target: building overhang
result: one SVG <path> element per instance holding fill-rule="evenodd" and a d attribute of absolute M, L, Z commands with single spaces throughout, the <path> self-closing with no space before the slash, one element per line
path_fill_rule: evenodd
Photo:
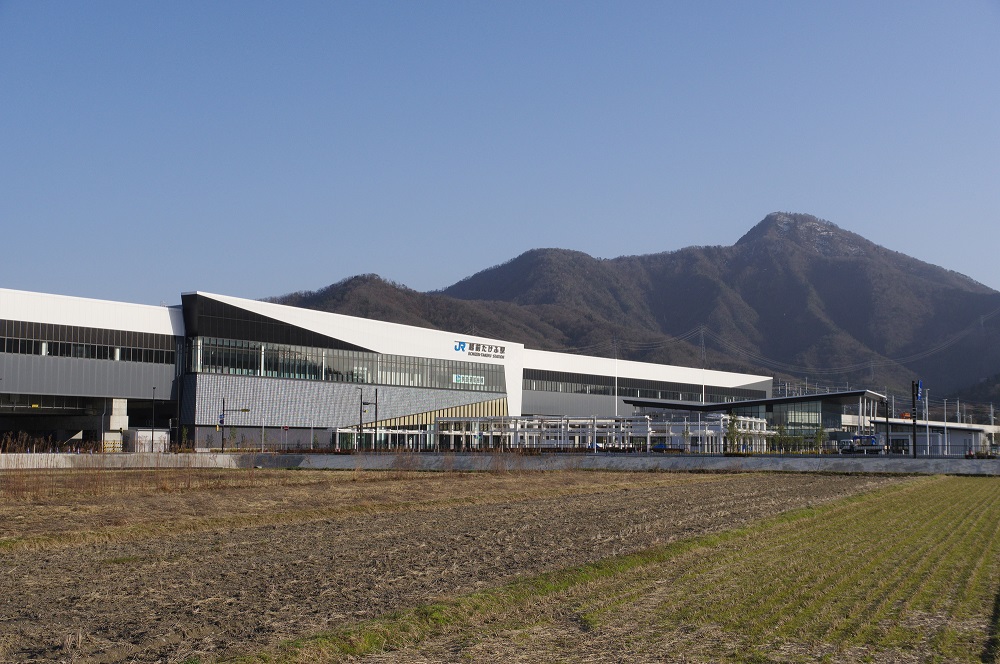
<path fill-rule="evenodd" d="M 881 402 L 885 401 L 884 395 L 867 390 L 853 390 L 847 391 L 745 400 L 726 402 L 707 403 L 631 398 L 623 399 L 624 403 L 635 407 L 698 412 L 728 412 L 736 409 L 778 405 L 788 405 L 819 402 L 825 404 L 841 406 L 857 404 L 859 400 Z"/>

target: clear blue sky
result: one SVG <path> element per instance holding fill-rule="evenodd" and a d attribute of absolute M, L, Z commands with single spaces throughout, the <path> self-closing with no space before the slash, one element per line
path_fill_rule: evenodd
<path fill-rule="evenodd" d="M 890 248 L 957 271 L 1000 290 L 1000 1 L 905 1 L 475 2 L 189 2 L 0 0 L 0 287 L 142 302 L 178 303 L 180 291 L 203 290 L 254 298 L 322 287 L 351 275 L 373 272 L 421 291 L 437 289 L 538 246 L 577 249 L 599 257 L 661 252 L 693 245 L 730 245 L 770 211 L 810 212 Z"/>

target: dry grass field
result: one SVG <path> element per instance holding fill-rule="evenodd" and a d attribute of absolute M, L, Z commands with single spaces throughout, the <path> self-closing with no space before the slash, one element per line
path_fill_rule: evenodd
<path fill-rule="evenodd" d="M 996 662 L 1000 653 L 998 581 L 1000 577 L 1000 484 L 996 479 L 924 478 L 861 497 L 793 511 L 746 526 L 507 585 L 503 587 L 413 609 L 346 629 L 286 644 L 278 661 L 359 660 L 377 662 L 551 662 Z"/>
<path fill-rule="evenodd" d="M 1000 527 L 1000 482 L 987 478 L 901 478 L 795 474 L 457 473 L 160 470 L 115 472 L 86 480 L 71 472 L 0 478 L 0 660 L 88 662 L 379 661 L 992 661 L 996 652 L 994 604 L 998 582 L 997 532 Z"/>

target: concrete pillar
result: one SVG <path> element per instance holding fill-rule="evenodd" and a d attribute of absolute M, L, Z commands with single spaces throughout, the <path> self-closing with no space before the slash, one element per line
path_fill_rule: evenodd
<path fill-rule="evenodd" d="M 108 430 L 113 431 L 126 430 L 129 426 L 129 420 L 127 412 L 127 399 L 113 399 L 111 402 L 111 409 L 108 420 Z"/>

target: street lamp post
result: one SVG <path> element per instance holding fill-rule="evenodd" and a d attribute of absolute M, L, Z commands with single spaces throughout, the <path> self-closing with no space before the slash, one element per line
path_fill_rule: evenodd
<path fill-rule="evenodd" d="M 224 454 L 225 432 L 225 414 L 228 412 L 238 412 L 247 413 L 251 412 L 249 408 L 241 408 L 227 409 L 226 404 L 225 397 L 222 398 L 222 408 L 219 415 L 219 423 L 217 428 L 220 432 L 220 452 Z M 262 425 L 262 452 L 263 450 L 263 423 Z"/>
<path fill-rule="evenodd" d="M 361 450 L 362 435 L 364 402 L 363 395 L 363 388 L 359 387 L 355 388 L 359 391 L 359 418 L 356 451 L 360 452 Z"/>
<path fill-rule="evenodd" d="M 155 396 L 156 388 L 155 385 L 152 389 L 152 408 L 151 429 L 150 452 L 154 452 L 155 430 Z"/>
<path fill-rule="evenodd" d="M 378 388 L 375 388 L 374 412 L 373 431 L 373 448 L 377 448 L 378 438 Z M 372 402 L 367 402 L 367 405 L 372 405 Z"/>
<path fill-rule="evenodd" d="M 375 446 L 375 436 L 377 435 L 378 391 L 376 387 L 375 394 L 375 401 L 373 402 L 364 400 L 364 393 L 363 388 L 357 387 L 359 394 L 359 413 L 358 436 L 358 451 L 360 451 L 363 432 L 363 415 L 365 406 L 375 405 L 375 418 L 373 438 L 373 449 Z"/>

